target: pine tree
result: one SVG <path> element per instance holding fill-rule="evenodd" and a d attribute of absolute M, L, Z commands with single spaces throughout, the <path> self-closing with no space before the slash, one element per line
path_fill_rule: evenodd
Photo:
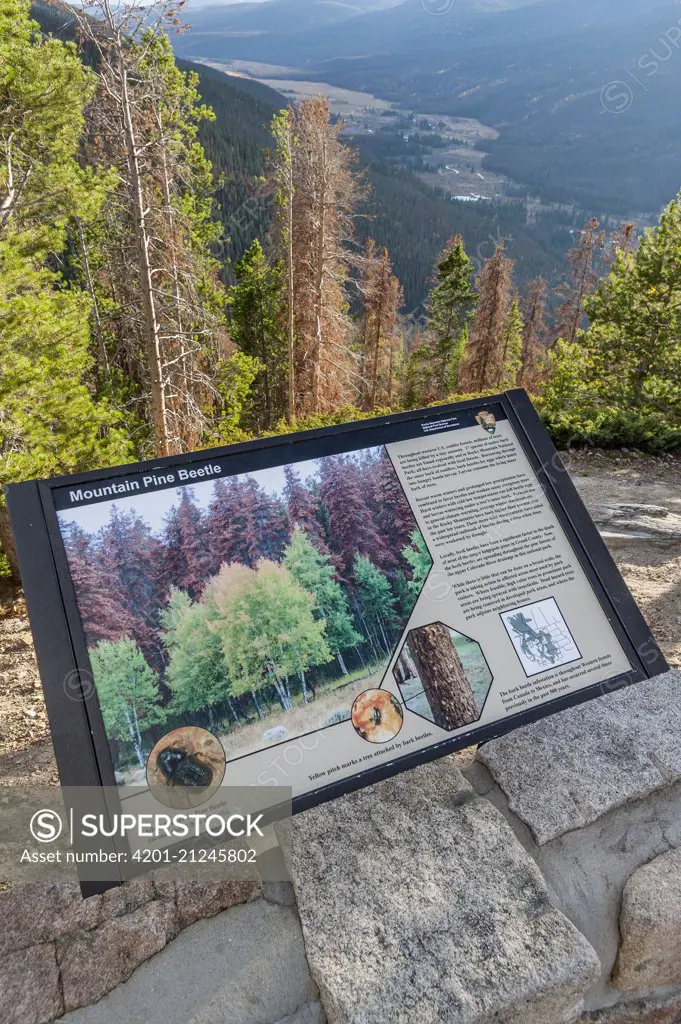
<path fill-rule="evenodd" d="M 178 5 L 166 0 L 149 9 L 142 0 L 128 0 L 113 6 L 105 0 L 93 0 L 86 12 L 59 2 L 78 21 L 82 37 L 94 52 L 101 87 L 89 111 L 90 159 L 113 169 L 117 175 L 116 186 L 108 191 L 99 235 L 100 249 L 94 267 L 106 296 L 112 360 L 134 383 L 143 417 L 149 420 L 156 455 L 163 455 L 197 446 L 209 427 L 215 394 L 214 377 L 225 359 L 224 298 L 210 250 L 220 231 L 212 216 L 214 186 L 211 167 L 197 138 L 199 124 L 214 115 L 198 101 L 197 76 L 179 71 L 165 30 L 176 25 Z"/>
<path fill-rule="evenodd" d="M 341 653 L 362 643 L 363 638 L 354 628 L 345 593 L 335 577 L 335 572 L 330 556 L 323 554 L 311 543 L 303 529 L 296 527 L 284 555 L 283 564 L 302 588 L 315 598 L 314 617 L 325 622 L 326 628 L 326 639 L 332 654 L 337 658 L 342 671 L 347 675 L 347 669 Z"/>
<path fill-rule="evenodd" d="M 269 161 L 270 180 L 275 190 L 278 215 L 276 222 L 278 244 L 285 273 L 287 364 L 287 419 L 290 425 L 295 422 L 297 411 L 297 381 L 295 304 L 296 280 L 296 269 L 294 245 L 294 199 L 295 195 L 294 160 L 294 151 L 297 141 L 294 134 L 292 111 L 288 108 L 279 112 L 270 123 L 274 146 Z"/>
<path fill-rule="evenodd" d="M 242 258 L 235 264 L 234 273 L 237 283 L 229 291 L 228 297 L 230 313 L 229 320 L 231 337 L 241 351 L 258 360 L 260 368 L 251 393 L 246 421 L 257 433 L 272 427 L 286 414 L 287 378 L 287 342 L 283 315 L 284 309 L 282 293 L 282 266 L 280 262 L 271 264 L 266 257 L 257 238 Z"/>
<path fill-rule="evenodd" d="M 521 367 L 518 384 L 534 395 L 546 376 L 548 365 L 549 333 L 546 321 L 546 304 L 548 288 L 547 282 L 540 277 L 529 282 L 525 295 L 521 304 L 521 313 L 523 321 Z"/>
<path fill-rule="evenodd" d="M 277 241 L 287 280 L 289 372 L 294 376 L 289 398 L 290 418 L 327 411 L 356 402 L 361 389 L 361 377 L 351 343 L 351 323 L 347 310 L 346 280 L 352 256 L 347 244 L 354 236 L 353 214 L 362 192 L 354 167 L 354 153 L 340 141 L 342 123 L 331 123 L 328 99 L 319 97 L 304 101 L 276 116 L 272 125 L 275 147 L 270 159 L 270 178 L 276 190 L 278 212 Z"/>
<path fill-rule="evenodd" d="M 0 239 L 6 248 L 11 240 L 12 251 L 40 260 L 51 249 L 58 251 L 62 247 L 66 225 L 71 215 L 90 213 L 101 197 L 98 180 L 91 171 L 81 168 L 76 158 L 84 126 L 84 110 L 94 95 L 95 77 L 80 62 L 72 45 L 53 38 L 43 38 L 38 24 L 30 18 L 28 0 L 3 0 L 0 4 L 0 95 L 1 105 L 0 150 Z"/>
<path fill-rule="evenodd" d="M 382 447 L 365 463 L 364 474 L 367 480 L 367 490 L 377 529 L 381 537 L 387 541 L 392 551 L 400 551 L 408 544 L 415 525 L 414 515 L 386 448 Z"/>
<path fill-rule="evenodd" d="M 433 566 L 433 561 L 422 533 L 418 529 L 414 529 L 410 535 L 410 544 L 402 549 L 402 556 L 411 568 L 411 579 L 408 584 L 412 593 L 418 597 Z"/>
<path fill-rule="evenodd" d="M 474 313 L 478 297 L 472 287 L 473 263 L 466 254 L 462 237 L 456 236 L 450 239 L 438 260 L 435 276 L 435 284 L 428 298 L 427 330 L 432 339 L 431 344 L 435 381 L 435 400 L 443 399 L 457 390 L 460 366 L 463 359 L 469 323 Z"/>
<path fill-rule="evenodd" d="M 76 158 L 84 123 L 84 108 L 93 95 L 94 77 L 81 65 L 72 46 L 41 36 L 37 25 L 28 16 L 28 3 L 23 0 L 4 0 L 0 5 L 0 95 L 3 113 L 0 128 L 0 363 L 0 444 L 3 484 L 124 461 L 131 449 L 121 429 L 120 419 L 106 402 L 96 403 L 87 384 L 91 369 L 89 323 L 90 301 L 86 294 L 62 286 L 50 262 L 64 246 L 69 217 L 92 217 L 103 197 L 98 177 L 80 168 Z M 0 540 L 18 579 L 18 568 L 4 500 L 0 500 Z"/>
<path fill-rule="evenodd" d="M 214 488 L 214 497 L 209 507 L 206 523 L 207 544 L 212 556 L 212 571 L 216 572 L 225 563 L 237 562 L 252 568 L 263 558 L 279 562 L 290 535 L 290 528 L 286 507 L 279 497 L 270 496 L 252 477 L 246 476 L 217 481 Z"/>
<path fill-rule="evenodd" d="M 361 373 L 362 385 L 361 404 L 364 409 L 373 410 L 382 405 L 390 407 L 394 400 L 396 377 L 400 359 L 401 339 L 398 331 L 400 307 L 403 301 L 403 294 L 399 282 L 393 273 L 387 249 L 377 252 L 375 242 L 368 238 L 360 264 L 361 272 L 358 283 L 359 292 L 362 304 L 361 329 Z"/>
<path fill-rule="evenodd" d="M 298 526 L 304 531 L 320 553 L 324 554 L 328 553 L 328 548 L 322 523 L 320 501 L 302 481 L 299 475 L 292 466 L 288 465 L 284 467 L 285 484 L 284 495 L 286 503 L 289 521 L 292 528 Z"/>
<path fill-rule="evenodd" d="M 368 481 L 363 473 L 360 465 L 349 456 L 328 456 L 320 461 L 320 495 L 325 512 L 328 518 L 328 544 L 341 578 L 347 580 L 353 572 L 353 564 L 357 553 L 366 555 L 382 567 L 395 567 L 396 557 L 381 534 L 370 502 L 371 496 Z"/>
<path fill-rule="evenodd" d="M 511 305 L 502 334 L 503 358 L 498 386 L 501 389 L 513 388 L 517 386 L 518 380 L 522 367 L 523 341 L 523 320 L 517 295 Z"/>
<path fill-rule="evenodd" d="M 504 247 L 502 242 L 496 247 L 495 254 L 483 264 L 477 286 L 479 297 L 472 332 L 460 370 L 459 389 L 462 393 L 474 393 L 496 388 L 502 375 L 504 348 L 504 329 L 507 323 L 512 301 L 513 261 L 504 256 Z"/>
<path fill-rule="evenodd" d="M 62 530 L 70 573 L 77 599 L 80 617 L 88 646 L 93 646 L 102 640 L 117 641 L 130 634 L 134 625 L 134 620 L 124 607 L 124 598 L 120 590 L 105 572 L 97 549 L 91 537 L 78 526 L 71 525 Z"/>
<path fill-rule="evenodd" d="M 444 399 L 459 389 L 460 372 L 469 341 L 469 327 L 479 298 L 472 286 L 473 263 L 467 256 L 461 236 L 454 236 L 449 242 L 439 257 L 435 272 L 433 287 L 427 301 L 426 330 L 413 339 L 408 356 L 405 386 L 405 403 L 408 407 L 425 406 Z"/>
<path fill-rule="evenodd" d="M 432 339 L 422 331 L 417 331 L 411 339 L 407 353 L 404 380 L 402 403 L 406 408 L 424 407 L 436 401 L 437 388 L 434 370 L 435 366 L 431 344 Z"/>
<path fill-rule="evenodd" d="M 357 553 L 352 567 L 355 584 L 355 596 L 360 624 L 368 636 L 372 639 L 375 650 L 386 655 L 390 655 L 394 641 L 394 633 L 397 623 L 395 608 L 396 601 L 388 579 L 368 557 Z"/>
<path fill-rule="evenodd" d="M 557 389 L 562 379 L 564 404 L 572 408 L 627 410 L 628 415 L 642 414 L 658 421 L 681 422 L 681 200 L 680 196 L 665 209 L 656 228 L 647 230 L 635 252 L 619 252 L 609 276 L 599 286 L 585 308 L 590 321 L 589 329 L 578 337 L 578 343 L 572 347 L 567 342 L 557 348 L 553 364 L 555 375 L 549 386 L 547 399 L 552 409 L 560 399 Z M 564 375 L 577 364 L 580 380 L 568 386 Z"/>
<path fill-rule="evenodd" d="M 211 574 L 213 558 L 209 548 L 204 515 L 196 504 L 193 489 L 184 487 L 179 492 L 179 503 L 170 510 L 165 519 L 165 527 L 163 536 L 162 575 L 165 587 L 172 587 L 187 593 L 190 599 L 194 600 L 199 597 Z"/>
<path fill-rule="evenodd" d="M 147 662 L 157 671 L 163 669 L 165 658 L 160 636 L 160 609 L 164 605 L 167 591 L 164 585 L 162 563 L 162 545 L 142 519 L 133 511 L 123 512 L 114 504 L 111 509 L 109 521 L 101 532 L 98 555 L 105 577 L 121 596 L 121 611 L 126 620 L 133 620 L 129 635 L 136 642 Z"/>
<path fill-rule="evenodd" d="M 594 217 L 587 221 L 583 229 L 578 234 L 578 243 L 568 254 L 568 261 L 570 269 L 569 279 L 563 282 L 557 293 L 564 299 L 557 312 L 557 336 L 570 344 L 576 341 L 578 331 L 584 322 L 585 302 L 593 292 L 598 279 L 594 263 L 603 249 L 605 241 L 604 233 L 600 229 L 599 220 Z"/>

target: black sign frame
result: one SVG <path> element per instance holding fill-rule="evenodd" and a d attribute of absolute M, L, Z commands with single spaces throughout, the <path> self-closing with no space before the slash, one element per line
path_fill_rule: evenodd
<path fill-rule="evenodd" d="M 327 784 L 293 799 L 294 814 L 465 747 L 485 742 L 557 712 L 666 671 L 668 665 L 575 488 L 551 440 L 525 391 L 517 389 L 495 396 L 274 437 L 97 471 L 11 485 L 5 488 L 62 787 L 116 786 L 111 755 L 92 678 L 85 640 L 58 524 L 54 493 L 58 488 L 119 479 L 133 473 L 158 473 L 173 467 L 189 467 L 215 459 L 229 459 L 231 475 L 418 437 L 457 417 L 467 423 L 481 410 L 501 405 L 565 534 L 631 664 L 631 671 L 511 715 L 502 721 L 470 728 L 437 744 Z M 91 885 L 90 892 L 101 891 L 115 883 Z"/>

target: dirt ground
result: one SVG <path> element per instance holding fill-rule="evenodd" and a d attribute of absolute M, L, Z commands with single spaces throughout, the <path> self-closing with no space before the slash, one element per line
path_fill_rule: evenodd
<path fill-rule="evenodd" d="M 15 785 L 33 782 L 38 785 L 57 785 L 58 781 L 39 676 L 33 653 L 31 635 L 22 600 L 6 584 L 0 587 L 0 785 Z M 635 453 L 590 451 L 586 450 L 564 455 L 564 461 L 587 505 L 614 503 L 653 504 L 681 514 L 681 456 L 647 456 Z M 621 541 L 611 543 L 611 551 L 670 664 L 681 668 L 681 542 Z"/>
<path fill-rule="evenodd" d="M 681 459 L 678 455 L 650 456 L 634 453 L 607 452 L 585 450 L 564 456 L 564 461 L 587 507 L 613 503 L 657 505 L 681 515 Z M 681 668 L 681 542 L 623 541 L 607 541 L 612 554 L 670 665 Z"/>

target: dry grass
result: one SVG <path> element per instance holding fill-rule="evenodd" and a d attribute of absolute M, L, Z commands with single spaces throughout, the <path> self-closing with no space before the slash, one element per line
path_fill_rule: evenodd
<path fill-rule="evenodd" d="M 379 686 L 386 670 L 381 670 L 325 693 L 318 693 L 317 699 L 307 705 L 301 704 L 297 705 L 290 711 L 277 710 L 266 716 L 263 720 L 219 736 L 225 750 L 227 761 L 265 748 L 269 745 L 263 742 L 263 734 L 269 729 L 282 725 L 288 730 L 287 740 L 292 740 L 297 737 L 323 727 L 332 712 L 338 709 L 347 709 L 349 715 L 352 704 L 357 695 L 366 690 Z"/>

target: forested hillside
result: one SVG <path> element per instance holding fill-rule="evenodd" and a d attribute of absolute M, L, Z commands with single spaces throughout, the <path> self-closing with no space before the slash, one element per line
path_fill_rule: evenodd
<path fill-rule="evenodd" d="M 424 184 L 415 175 L 374 155 L 370 137 L 351 139 L 372 189 L 359 205 L 356 224 L 359 245 L 370 236 L 390 250 L 395 272 L 404 287 L 404 310 L 419 316 L 431 282 L 434 261 L 450 236 L 460 233 L 478 262 L 492 254 L 494 244 L 504 238 L 510 256 L 517 260 L 518 279 L 523 284 L 540 274 L 556 285 L 562 272 L 564 256 L 571 243 L 570 230 L 580 222 L 571 213 L 557 211 L 543 214 L 536 223 L 528 224 L 524 204 L 504 201 L 474 204 L 452 203 L 443 193 Z M 287 103 L 279 93 L 250 78 L 231 76 L 201 64 L 178 59 L 178 67 L 197 74 L 199 95 L 214 112 L 215 120 L 202 122 L 198 133 L 216 177 L 224 182 L 216 191 L 217 213 L 223 227 L 220 246 L 225 281 L 234 281 L 231 267 L 255 238 L 266 239 L 272 211 L 272 196 L 263 183 L 267 148 L 273 143 L 269 125 L 274 114 Z M 53 6 L 40 2 L 32 4 L 32 13 L 45 30 L 69 39 L 74 37 L 74 23 Z"/>
<path fill-rule="evenodd" d="M 570 231 L 576 224 L 573 213 L 547 212 L 529 226 L 524 205 L 504 201 L 474 204 L 454 203 L 439 190 L 427 186 L 413 174 L 374 156 L 367 138 L 353 138 L 350 143 L 355 147 L 371 188 L 358 208 L 357 235 L 360 244 L 370 237 L 390 250 L 394 269 L 403 286 L 405 311 L 420 311 L 430 285 L 435 259 L 449 237 L 459 232 L 478 261 L 491 255 L 495 243 L 505 238 L 510 256 L 517 260 L 519 281 L 524 283 L 541 274 L 556 284 L 562 272 L 565 254 L 571 243 Z M 224 176 L 226 182 L 217 193 L 219 213 L 224 229 L 224 256 L 234 262 L 255 238 L 265 238 L 271 215 L 271 198 L 262 182 L 266 162 L 265 150 L 273 144 L 269 126 L 272 117 L 286 102 L 280 94 L 252 79 L 227 75 L 210 67 L 180 60 L 178 65 L 198 75 L 200 96 L 215 112 L 215 121 L 203 123 L 199 134 L 217 177 Z"/>

